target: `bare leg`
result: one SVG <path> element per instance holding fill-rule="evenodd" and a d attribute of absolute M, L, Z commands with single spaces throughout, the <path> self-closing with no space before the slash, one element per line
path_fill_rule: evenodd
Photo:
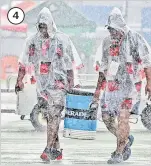
<path fill-rule="evenodd" d="M 57 149 L 61 149 L 60 148 L 59 136 L 57 134 L 56 140 L 53 145 L 53 148 Z"/>
<path fill-rule="evenodd" d="M 49 149 L 57 145 L 55 144 L 57 143 L 56 140 L 60 141 L 59 140 L 57 137 L 58 137 L 59 126 L 61 121 L 61 113 L 63 109 L 63 107 L 59 105 L 57 105 L 52 108 L 50 109 L 54 109 L 53 112 L 54 113 L 56 114 L 54 115 L 52 115 L 51 111 L 50 111 L 47 123 L 47 148 L 49 148 Z"/>
<path fill-rule="evenodd" d="M 120 112 L 120 114 L 118 118 L 118 125 L 117 140 L 117 150 L 116 148 L 117 153 L 123 154 L 122 153 L 123 151 L 127 142 L 130 130 L 129 122 L 129 118 L 130 114 L 128 109 L 121 109 Z"/>
<path fill-rule="evenodd" d="M 103 113 L 102 116 L 103 121 L 105 124 L 107 128 L 113 135 L 117 136 L 118 123 L 117 125 L 116 121 L 116 117 L 113 117 L 106 113 Z"/>

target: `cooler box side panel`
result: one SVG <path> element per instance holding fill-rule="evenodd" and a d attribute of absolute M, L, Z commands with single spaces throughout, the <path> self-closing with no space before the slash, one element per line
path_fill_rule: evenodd
<path fill-rule="evenodd" d="M 96 129 L 97 121 L 95 120 L 89 120 L 77 119 L 69 118 L 65 118 L 64 123 L 64 128 L 68 129 L 79 130 L 92 131 L 96 131 Z"/>
<path fill-rule="evenodd" d="M 88 110 L 89 109 L 89 105 L 92 100 L 92 96 L 86 96 L 76 95 L 68 94 L 66 98 L 66 108 L 71 108 L 83 110 Z"/>
<path fill-rule="evenodd" d="M 66 110 L 64 122 L 64 131 L 63 136 L 65 137 L 81 139 L 95 139 L 96 135 L 97 120 L 95 119 L 91 120 L 89 117 L 89 106 L 92 100 L 93 96 L 93 94 L 89 94 L 87 95 L 86 93 L 82 94 L 84 92 L 80 92 L 79 95 L 76 91 L 76 94 L 67 94 L 66 99 Z"/>

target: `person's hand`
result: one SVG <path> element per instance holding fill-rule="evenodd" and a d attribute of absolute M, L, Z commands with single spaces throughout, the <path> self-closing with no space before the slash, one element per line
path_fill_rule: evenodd
<path fill-rule="evenodd" d="M 148 81 L 145 88 L 145 94 L 148 95 L 148 100 L 151 100 L 151 81 Z"/>
<path fill-rule="evenodd" d="M 16 95 L 19 91 L 22 91 L 24 87 L 24 83 L 21 81 L 17 81 L 16 85 L 15 86 L 15 91 Z"/>
<path fill-rule="evenodd" d="M 98 107 L 98 105 L 99 99 L 95 97 L 94 96 L 91 102 L 89 107 L 91 107 L 88 109 L 93 109 L 93 107 L 96 108 L 94 107 Z"/>
<path fill-rule="evenodd" d="M 98 103 L 99 99 L 94 97 L 93 98 L 89 106 L 89 111 L 90 119 L 92 120 L 96 120 L 97 116 L 97 113 L 99 104 Z"/>

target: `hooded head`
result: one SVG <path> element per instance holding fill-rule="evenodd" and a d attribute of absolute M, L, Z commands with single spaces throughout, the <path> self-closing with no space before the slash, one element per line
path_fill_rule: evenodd
<path fill-rule="evenodd" d="M 39 31 L 41 32 L 39 33 L 44 33 L 42 34 L 48 33 L 50 37 L 55 31 L 56 33 L 57 29 L 51 13 L 49 9 L 45 7 L 40 11 L 40 12 L 38 16 L 37 22 Z"/>
<path fill-rule="evenodd" d="M 128 26 L 127 26 L 125 21 L 120 10 L 118 8 L 114 8 L 110 14 L 108 20 L 106 27 L 107 25 L 107 27 L 112 29 L 112 28 L 116 30 L 116 31 L 120 31 L 124 33 L 125 34 L 127 33 L 129 29 Z"/>

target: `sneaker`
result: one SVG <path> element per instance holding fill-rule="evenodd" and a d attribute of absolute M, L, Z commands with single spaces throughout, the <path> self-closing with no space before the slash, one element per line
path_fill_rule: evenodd
<path fill-rule="evenodd" d="M 53 149 L 51 152 L 51 160 L 62 160 L 63 156 L 62 153 L 63 149 L 60 150 L 60 151 L 56 149 Z"/>
<path fill-rule="evenodd" d="M 122 163 L 123 162 L 123 158 L 122 154 L 113 153 L 115 154 L 112 156 L 111 157 L 107 162 L 109 164 L 115 164 Z"/>
<path fill-rule="evenodd" d="M 134 141 L 134 137 L 131 135 L 128 137 L 129 141 L 126 145 L 124 149 L 122 154 L 123 156 L 123 160 L 125 161 L 129 159 L 131 155 L 131 151 L 130 147 L 132 146 Z M 113 158 L 116 153 L 116 152 L 115 150 L 112 154 L 111 152 L 111 157 Z"/>
<path fill-rule="evenodd" d="M 125 161 L 129 159 L 131 155 L 131 149 L 127 147 L 125 148 L 124 149 L 122 154 L 123 156 L 123 161 Z"/>
<path fill-rule="evenodd" d="M 45 162 L 49 162 L 51 157 L 50 154 L 50 152 L 51 150 L 47 148 L 45 148 L 45 149 L 41 155 L 40 158 Z"/>
<path fill-rule="evenodd" d="M 50 162 L 50 160 L 61 160 L 62 158 L 62 148 L 60 151 L 55 149 L 51 150 L 52 149 L 45 148 L 45 149 L 40 157 L 44 162 Z"/>
<path fill-rule="evenodd" d="M 131 134 L 128 138 L 129 140 L 124 149 L 122 154 L 123 156 L 123 160 L 125 161 L 129 159 L 131 155 L 131 151 L 130 147 L 132 146 L 134 141 L 134 138 Z"/>
<path fill-rule="evenodd" d="M 111 158 L 112 158 L 116 155 L 116 151 L 115 150 L 112 154 L 111 152 Z"/>
<path fill-rule="evenodd" d="M 129 141 L 126 146 L 131 147 L 132 146 L 134 141 L 134 137 L 131 135 L 130 134 L 128 138 L 129 140 Z"/>

